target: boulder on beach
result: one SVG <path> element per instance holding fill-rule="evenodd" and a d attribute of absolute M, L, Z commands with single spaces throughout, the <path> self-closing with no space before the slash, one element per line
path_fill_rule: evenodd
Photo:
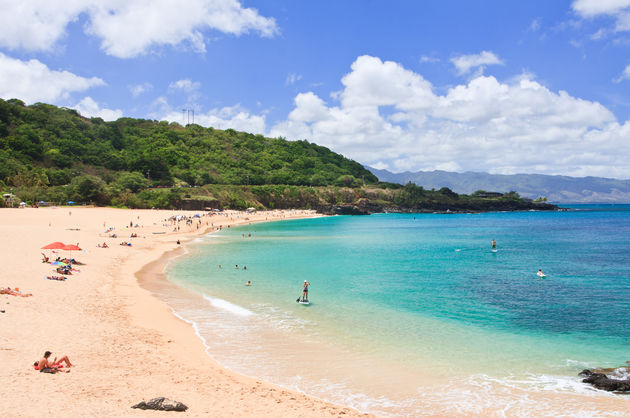
<path fill-rule="evenodd" d="M 153 410 L 174 411 L 184 412 L 189 408 L 181 402 L 174 401 L 164 397 L 157 397 L 147 401 L 143 401 L 131 407 L 132 408 L 142 409 L 145 410 L 149 409 Z"/>
<path fill-rule="evenodd" d="M 601 369 L 593 371 L 586 369 L 579 373 L 579 376 L 587 377 L 581 381 L 584 383 L 588 383 L 599 389 L 612 392 L 630 392 L 630 380 L 628 372 L 629 372 L 628 368 L 620 368 L 616 369 Z"/>

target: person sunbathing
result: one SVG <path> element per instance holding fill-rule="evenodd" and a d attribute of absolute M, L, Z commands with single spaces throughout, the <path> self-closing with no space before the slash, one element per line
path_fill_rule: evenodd
<path fill-rule="evenodd" d="M 43 257 L 42 262 L 43 263 L 48 263 L 50 259 L 43 253 L 41 253 Z"/>
<path fill-rule="evenodd" d="M 48 359 L 52 353 L 50 351 L 46 351 L 43 356 L 41 360 L 35 362 L 34 365 L 35 369 L 45 373 L 55 373 L 59 371 L 69 372 L 69 370 L 59 370 L 64 367 L 63 363 L 65 362 L 65 367 L 72 367 L 73 365 L 70 361 L 67 355 L 66 355 L 59 359 L 56 356 L 52 362 Z"/>
<path fill-rule="evenodd" d="M 49 280 L 65 281 L 66 279 L 66 277 L 62 276 L 46 276 L 45 278 Z"/>
<path fill-rule="evenodd" d="M 5 288 L 7 289 L 0 289 L 0 294 L 6 294 L 16 296 L 24 297 L 28 297 L 33 296 L 32 293 L 23 293 L 16 288 L 15 290 L 9 287 Z"/>

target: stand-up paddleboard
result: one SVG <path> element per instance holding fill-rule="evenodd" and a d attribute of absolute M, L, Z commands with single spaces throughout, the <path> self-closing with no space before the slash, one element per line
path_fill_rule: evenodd
<path fill-rule="evenodd" d="M 300 300 L 299 303 L 303 305 L 310 305 L 310 301 L 308 300 L 304 301 Z"/>
<path fill-rule="evenodd" d="M 537 276 L 541 279 L 548 277 L 544 274 L 540 275 L 539 275 L 537 273 Z"/>
<path fill-rule="evenodd" d="M 496 253 L 497 253 L 498 250 L 496 249 L 491 249 L 491 252 Z"/>

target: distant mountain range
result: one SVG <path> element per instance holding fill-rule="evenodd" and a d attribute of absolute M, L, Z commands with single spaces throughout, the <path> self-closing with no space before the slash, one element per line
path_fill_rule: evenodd
<path fill-rule="evenodd" d="M 595 177 L 577 177 L 530 174 L 498 175 L 479 172 L 471 172 L 459 173 L 443 171 L 426 171 L 397 173 L 366 167 L 382 181 L 404 184 L 412 182 L 427 189 L 447 187 L 457 193 L 469 194 L 479 190 L 491 192 L 501 192 L 516 191 L 523 197 L 535 199 L 539 197 L 547 197 L 548 201 L 555 203 L 630 203 L 630 180 L 624 180 Z"/>

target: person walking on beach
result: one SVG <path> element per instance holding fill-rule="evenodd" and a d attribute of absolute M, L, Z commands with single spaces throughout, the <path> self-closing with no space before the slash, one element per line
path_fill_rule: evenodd
<path fill-rule="evenodd" d="M 308 300 L 308 288 L 310 284 L 307 280 L 304 280 L 303 285 L 302 298 L 302 302 L 307 302 Z"/>

